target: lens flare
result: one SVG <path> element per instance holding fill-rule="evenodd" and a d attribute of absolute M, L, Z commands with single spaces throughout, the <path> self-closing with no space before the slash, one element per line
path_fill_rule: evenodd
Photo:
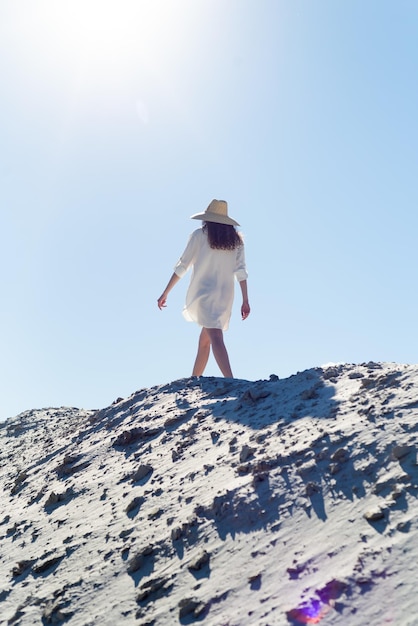
<path fill-rule="evenodd" d="M 332 580 L 321 589 L 316 591 L 314 596 L 302 602 L 298 607 L 287 612 L 288 618 L 303 624 L 318 624 L 324 617 L 335 605 L 335 601 L 343 593 L 346 588 L 346 584 L 337 580 Z"/>
<path fill-rule="evenodd" d="M 318 624 L 329 611 L 332 606 L 324 604 L 321 600 L 313 598 L 302 604 L 299 607 L 288 612 L 288 617 L 298 621 L 302 624 Z"/>

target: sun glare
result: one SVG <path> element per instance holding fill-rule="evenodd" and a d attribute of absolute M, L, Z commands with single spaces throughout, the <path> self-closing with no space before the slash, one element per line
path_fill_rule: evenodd
<path fill-rule="evenodd" d="M 170 0 L 71 0 L 71 2 L 45 0 L 34 4 L 26 15 L 27 24 L 25 36 L 34 41 L 33 51 L 40 57 L 33 61 L 50 75 L 51 71 L 65 73 L 87 86 L 115 82 L 119 84 L 130 77 L 144 73 L 149 76 L 153 75 L 160 81 L 170 74 L 170 69 L 181 60 L 185 35 L 189 26 L 190 4 L 183 1 L 178 3 Z"/>

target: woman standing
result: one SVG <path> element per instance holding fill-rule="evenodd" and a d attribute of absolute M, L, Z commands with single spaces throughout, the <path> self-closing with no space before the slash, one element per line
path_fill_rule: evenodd
<path fill-rule="evenodd" d="M 224 377 L 233 377 L 228 355 L 223 338 L 223 331 L 228 330 L 234 295 L 234 277 L 240 283 L 242 297 L 241 315 L 244 321 L 250 313 L 247 288 L 247 273 L 245 264 L 244 245 L 241 235 L 234 228 L 240 224 L 228 216 L 228 210 L 226 201 L 213 200 L 204 213 L 192 215 L 192 219 L 203 220 L 203 226 L 192 233 L 186 248 L 175 267 L 174 272 L 158 301 L 160 310 L 166 306 L 167 297 L 170 291 L 192 265 L 193 270 L 183 313 L 186 320 L 195 322 L 202 327 L 198 346 L 198 350 L 192 374 L 201 377 L 207 364 L 211 347 L 216 361 Z"/>

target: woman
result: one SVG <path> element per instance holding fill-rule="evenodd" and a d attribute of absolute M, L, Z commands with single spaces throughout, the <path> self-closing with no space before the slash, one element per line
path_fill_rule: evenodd
<path fill-rule="evenodd" d="M 198 350 L 192 374 L 201 377 L 207 364 L 211 347 L 216 361 L 224 377 L 233 377 L 228 355 L 223 338 L 223 332 L 229 325 L 234 295 L 234 277 L 239 281 L 242 294 L 241 316 L 244 321 L 250 313 L 247 288 L 247 273 L 245 264 L 244 245 L 242 238 L 234 227 L 240 225 L 228 216 L 227 203 L 223 201 L 213 200 L 204 213 L 192 215 L 192 219 L 203 220 L 203 226 L 192 233 L 187 246 L 176 266 L 166 288 L 158 300 L 158 306 L 160 310 L 165 307 L 169 292 L 187 271 L 189 267 L 194 266 L 183 313 L 186 320 L 195 322 L 202 327 L 198 346 Z"/>

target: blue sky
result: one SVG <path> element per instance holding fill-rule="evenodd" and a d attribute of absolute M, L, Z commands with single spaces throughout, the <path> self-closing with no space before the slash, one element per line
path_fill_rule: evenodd
<path fill-rule="evenodd" d="M 251 317 L 243 323 L 239 316 L 239 290 L 226 340 L 235 377 L 257 380 L 275 373 L 281 377 L 324 363 L 377 361 L 416 362 L 416 261 L 418 141 L 418 6 L 415 1 L 251 0 L 108 1 L 104 0 L 0 0 L 0 78 L 2 89 L 0 124 L 0 173 L 1 387 L 0 420 L 30 408 L 66 405 L 97 409 L 139 389 L 190 375 L 199 329 L 180 315 L 189 278 L 183 278 L 169 297 L 167 309 L 159 312 L 156 302 L 197 223 L 188 216 L 205 209 L 213 198 L 228 200 L 230 214 L 240 222 L 246 241 Z M 211 360 L 205 374 L 218 375 L 216 364 Z"/>

